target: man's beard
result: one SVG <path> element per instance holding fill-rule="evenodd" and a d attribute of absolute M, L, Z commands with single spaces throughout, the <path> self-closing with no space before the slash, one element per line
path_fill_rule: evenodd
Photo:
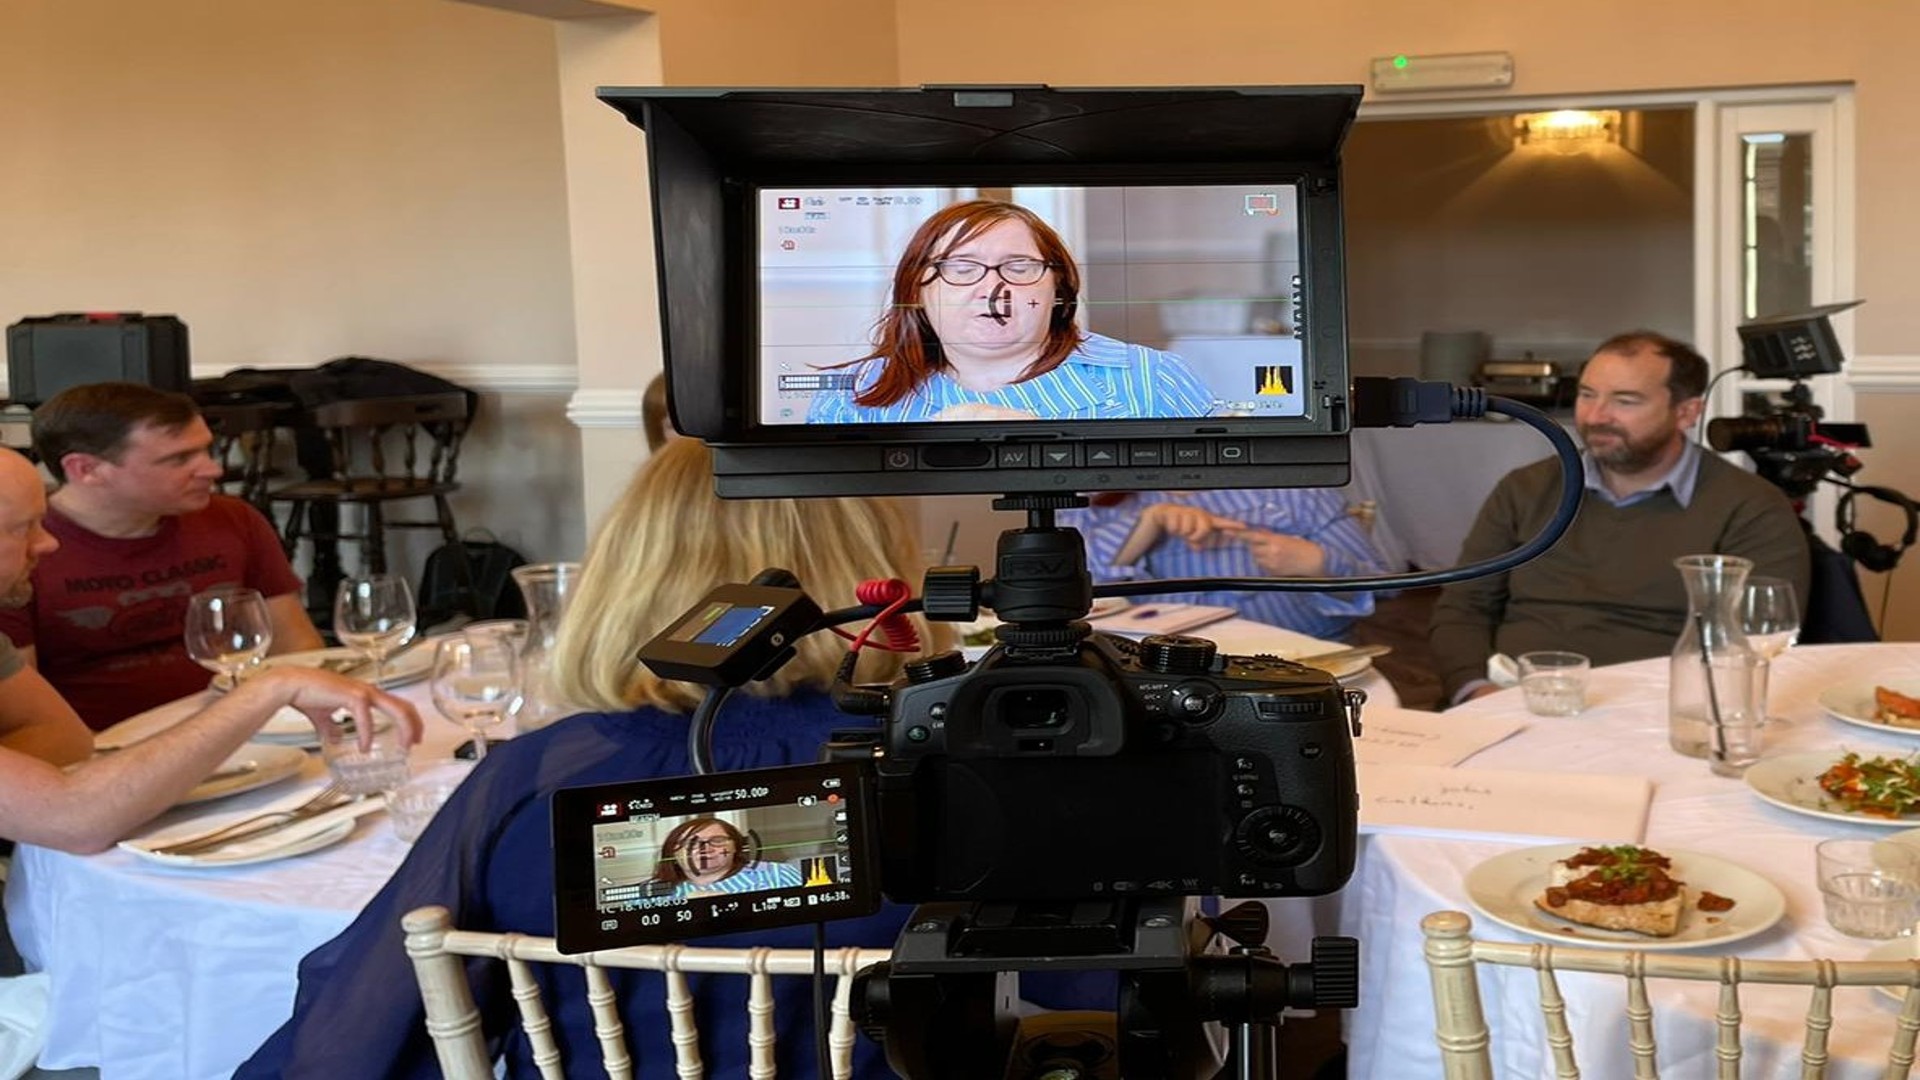
<path fill-rule="evenodd" d="M 1663 432 L 1637 443 L 1621 429 L 1606 426 L 1588 425 L 1579 427 L 1578 431 L 1588 451 L 1597 462 L 1616 472 L 1627 474 L 1639 473 L 1656 462 L 1668 444 L 1672 432 Z M 1594 447 L 1591 436 L 1595 433 L 1606 433 L 1615 437 L 1615 446 L 1603 451 Z"/>
<path fill-rule="evenodd" d="M 0 595 L 0 608 L 19 608 L 24 607 L 31 601 L 33 593 L 33 586 L 30 577 L 23 576 L 20 580 Z"/>

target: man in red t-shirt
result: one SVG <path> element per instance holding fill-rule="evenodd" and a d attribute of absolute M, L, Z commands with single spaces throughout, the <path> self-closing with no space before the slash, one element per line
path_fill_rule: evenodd
<path fill-rule="evenodd" d="M 26 608 L 0 611 L 0 634 L 5 634 L 94 730 L 205 687 L 212 674 L 187 656 L 183 639 L 185 615 L 192 594 L 220 585 L 251 587 L 268 599 L 275 654 L 321 648 L 324 643 L 301 605 L 300 586 L 271 525 L 253 506 L 213 491 L 223 469 L 211 456 L 212 434 L 190 399 L 136 383 L 98 383 L 67 389 L 34 410 L 32 425 L 35 448 L 60 485 L 50 496 L 45 528 L 61 545 L 33 569 L 33 600 Z"/>
<path fill-rule="evenodd" d="M 99 852 L 179 800 L 283 706 L 298 709 L 321 731 L 331 731 L 341 711 L 352 716 L 364 739 L 371 737 L 375 707 L 391 716 L 408 744 L 417 743 L 421 722 L 412 704 L 375 688 L 320 669 L 286 667 L 265 672 L 170 727 L 111 754 L 93 756 L 92 733 L 38 672 L 23 663 L 6 636 L 0 633 L 0 837 L 81 854 Z M 0 448 L 0 610 L 19 608 L 32 598 L 31 569 L 56 552 L 57 542 L 44 526 L 47 503 L 38 471 L 13 450 Z"/>

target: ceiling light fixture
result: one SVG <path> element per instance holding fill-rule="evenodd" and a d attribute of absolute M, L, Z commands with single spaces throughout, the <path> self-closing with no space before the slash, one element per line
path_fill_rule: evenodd
<path fill-rule="evenodd" d="M 1561 148 L 1579 148 L 1604 143 L 1617 143 L 1620 138 L 1621 114 L 1619 110 L 1557 110 L 1549 112 L 1519 114 L 1514 117 L 1514 140 L 1516 146 L 1545 144 Z"/>

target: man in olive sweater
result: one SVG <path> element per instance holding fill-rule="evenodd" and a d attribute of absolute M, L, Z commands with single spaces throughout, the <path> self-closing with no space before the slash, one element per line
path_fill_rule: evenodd
<path fill-rule="evenodd" d="M 1435 606 L 1429 634 L 1448 701 L 1455 703 L 1497 689 L 1484 677 L 1488 656 L 1549 649 L 1572 649 L 1602 665 L 1663 655 L 1672 649 L 1687 612 L 1687 594 L 1672 560 L 1685 554 L 1731 553 L 1754 561 L 1754 574 L 1790 579 L 1805 601 L 1810 557 L 1803 527 L 1790 502 L 1776 487 L 1704 450 L 1686 436 L 1701 415 L 1710 366 L 1692 347 L 1649 331 L 1617 335 L 1600 345 L 1581 371 L 1575 423 L 1585 449 L 1586 489 L 1574 524 L 1547 553 L 1512 571 L 1447 586 Z M 1507 552 L 1538 533 L 1551 517 L 1560 492 L 1560 465 L 1552 458 L 1509 472 L 1490 494 L 1462 548 L 1462 564 Z"/>

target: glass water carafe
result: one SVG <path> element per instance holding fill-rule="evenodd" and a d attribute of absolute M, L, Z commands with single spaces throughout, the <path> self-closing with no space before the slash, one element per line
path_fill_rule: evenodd
<path fill-rule="evenodd" d="M 525 599 L 528 629 L 521 655 L 521 694 L 511 716 L 518 734 L 536 730 L 580 710 L 561 699 L 554 687 L 551 669 L 552 659 L 562 617 L 580 575 L 579 563 L 564 562 L 523 565 L 510 571 Z"/>
<path fill-rule="evenodd" d="M 1759 696 L 1756 692 L 1765 676 L 1766 660 L 1749 646 L 1736 608 L 1753 562 L 1730 555 L 1690 555 L 1674 560 L 1688 591 L 1689 609 L 1670 658 L 1670 743 L 1675 752 L 1694 757 L 1729 759 L 1740 766 L 1748 763 L 1757 753 Z"/>

